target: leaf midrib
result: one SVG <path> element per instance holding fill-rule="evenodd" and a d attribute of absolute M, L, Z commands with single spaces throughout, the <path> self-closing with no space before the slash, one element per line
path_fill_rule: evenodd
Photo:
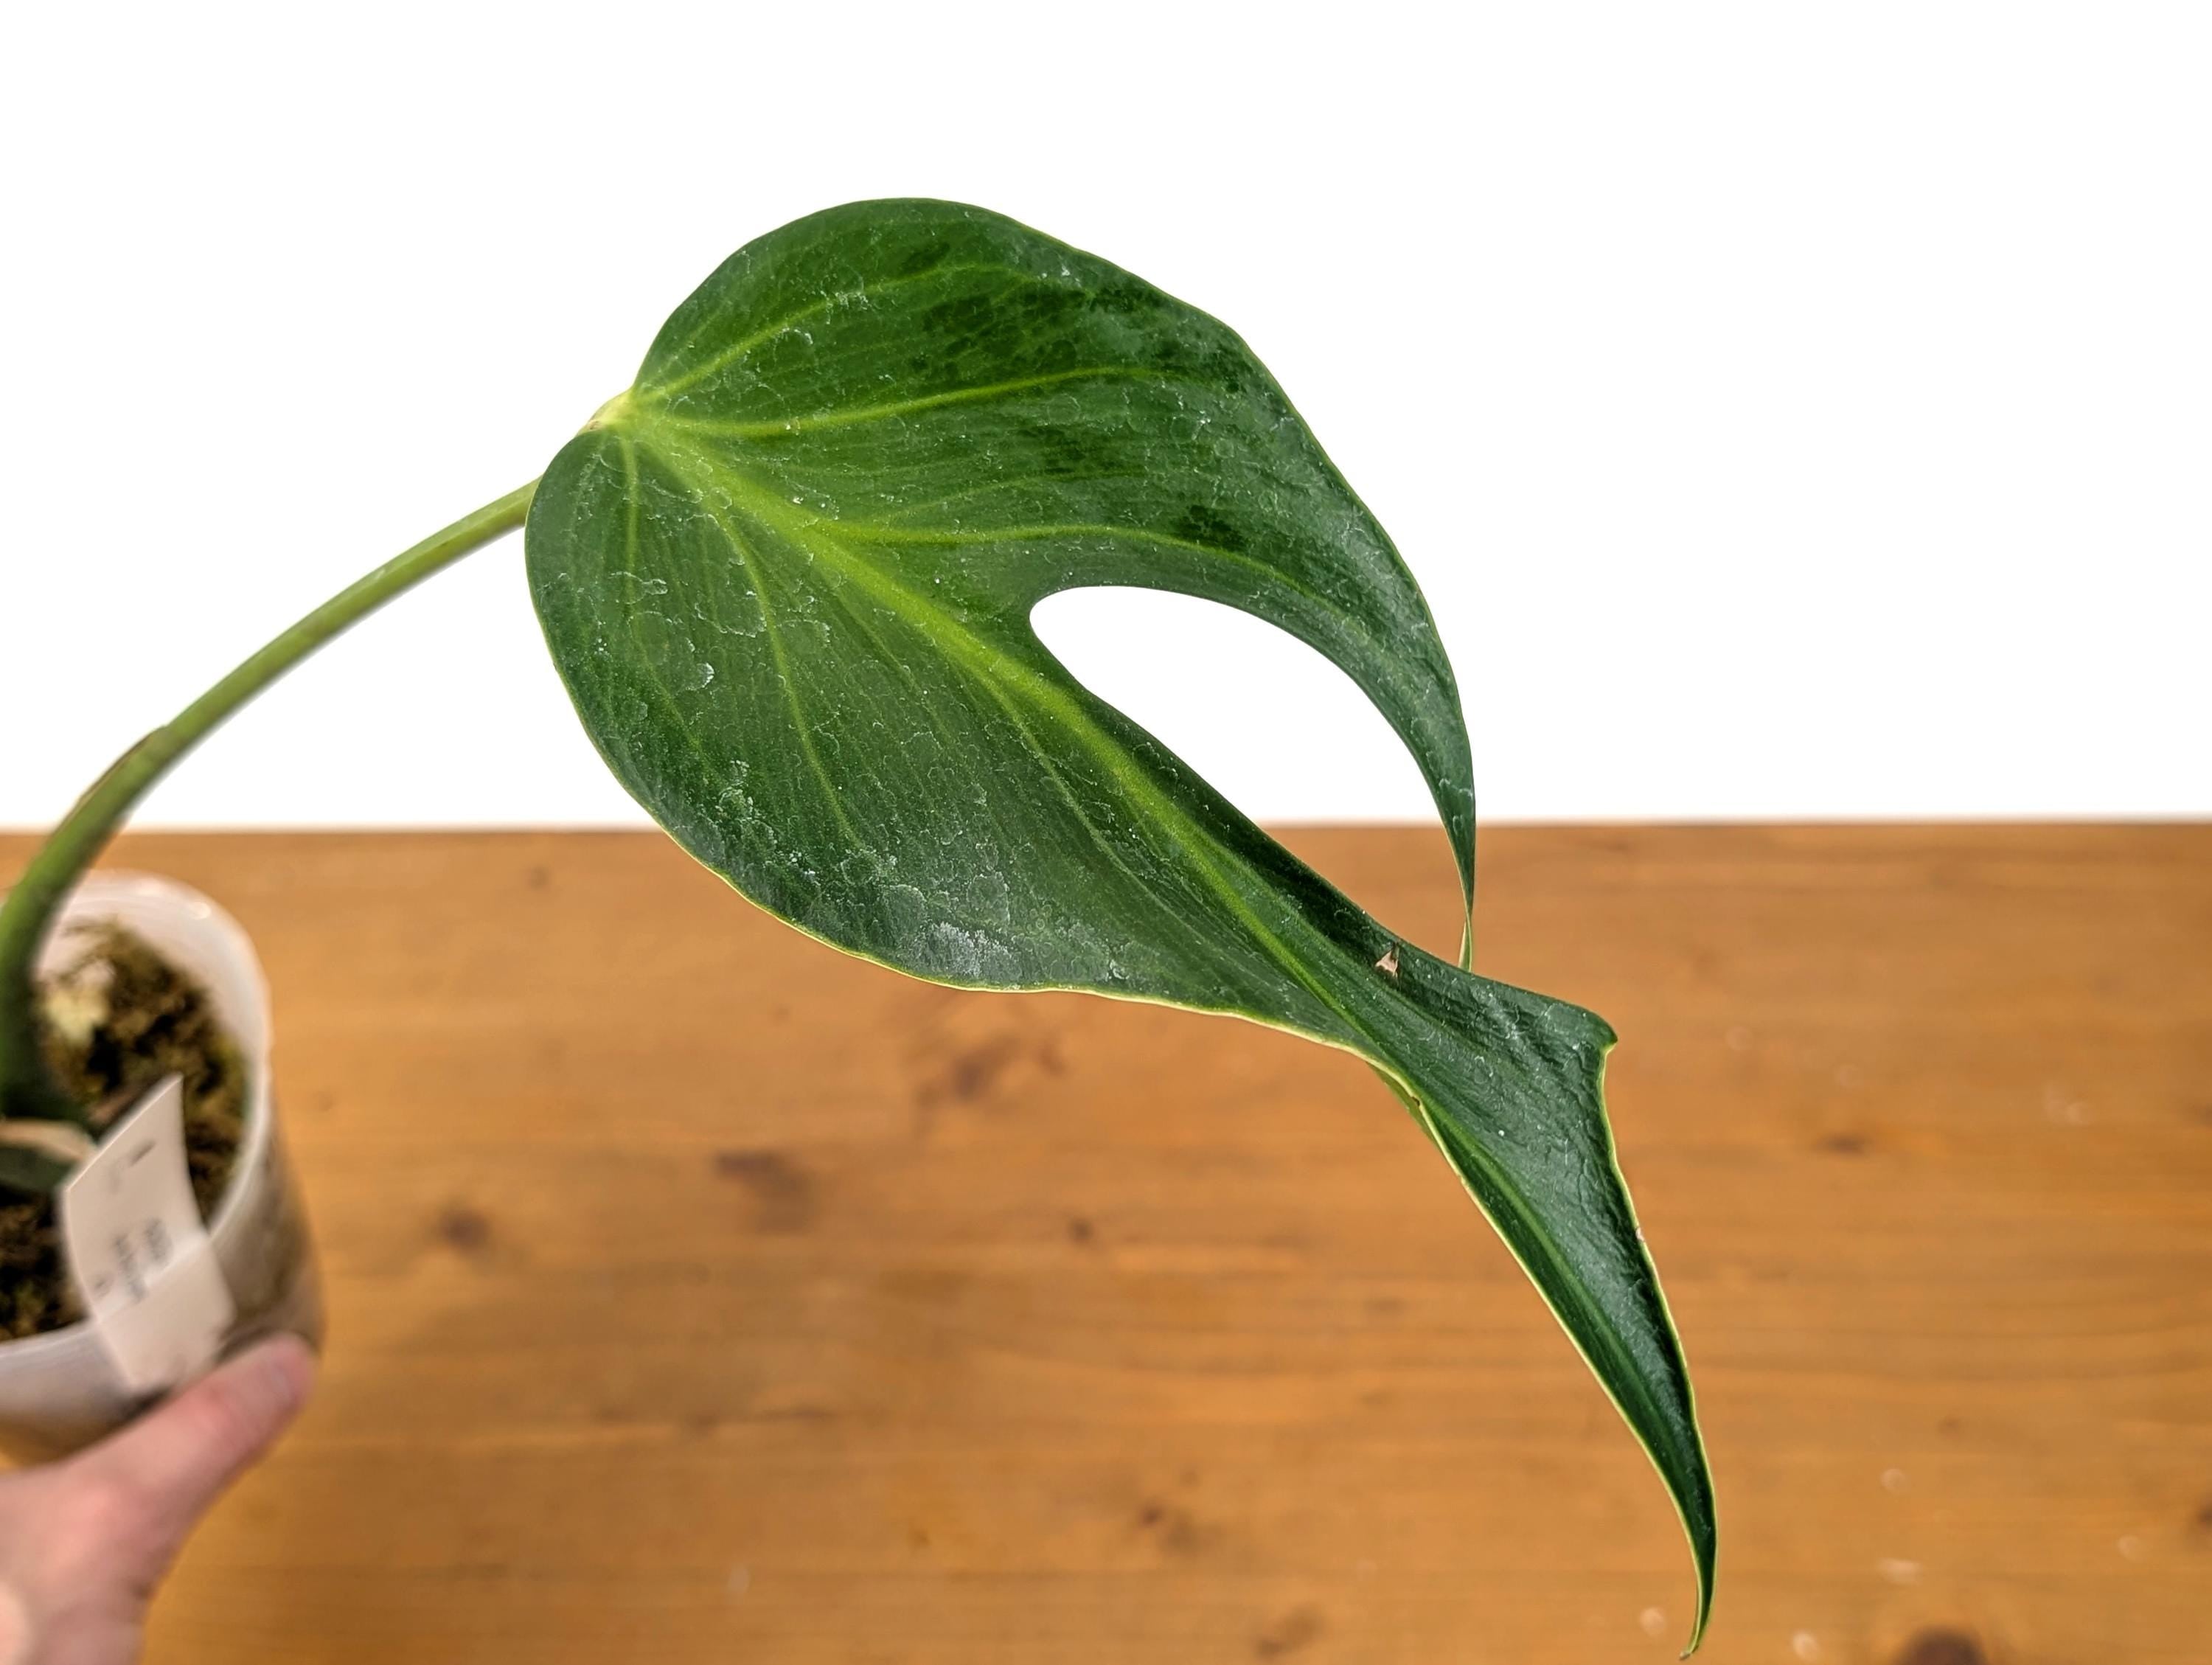
<path fill-rule="evenodd" d="M 906 586 L 854 551 L 829 528 L 836 523 L 822 518 L 794 515 L 778 495 L 741 471 L 722 463 L 702 478 L 682 453 L 641 435 L 637 441 L 700 497 L 701 505 L 759 586 L 759 569 L 744 540 L 716 512 L 709 501 L 717 489 L 729 495 L 735 507 L 829 561 L 841 574 L 907 620 L 927 639 L 935 642 L 994 699 L 1017 688 L 1062 727 L 1077 736 L 1122 787 L 1169 823 L 1222 902 L 1255 932 L 1284 970 L 1345 1023 L 1350 1032 L 1373 1046 L 1375 1039 L 1363 1022 L 1318 982 L 1216 866 L 1206 849 L 1212 836 L 1130 760 L 1126 751 L 1077 699 L 1016 656 L 998 651 L 936 599 Z M 790 683 L 780 654 L 775 661 L 780 679 Z M 1317 933 L 1320 939 L 1341 954 L 1342 948 Z"/>
<path fill-rule="evenodd" d="M 874 404 L 834 407 L 783 417 L 736 420 L 696 417 L 666 410 L 655 411 L 655 422 L 720 438 L 763 440 L 852 426 L 1085 380 L 1164 381 L 1182 379 L 1151 367 L 1109 365 L 1082 368 L 1011 379 Z"/>

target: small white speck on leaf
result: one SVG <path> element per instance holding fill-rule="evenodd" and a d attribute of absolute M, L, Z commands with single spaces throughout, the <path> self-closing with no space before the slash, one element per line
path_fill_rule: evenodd
<path fill-rule="evenodd" d="M 1393 944 L 1374 964 L 1376 969 L 1395 978 L 1399 975 L 1400 963 L 1398 945 Z"/>

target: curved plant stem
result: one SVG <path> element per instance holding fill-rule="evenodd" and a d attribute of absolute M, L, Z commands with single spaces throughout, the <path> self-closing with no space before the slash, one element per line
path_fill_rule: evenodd
<path fill-rule="evenodd" d="M 534 481 L 461 519 L 401 554 L 312 611 L 255 653 L 167 723 L 134 744 L 82 797 L 33 857 L 0 907 L 0 1115 L 88 1125 L 88 1109 L 77 1104 L 53 1081 L 43 1061 L 36 1030 L 33 979 L 36 959 L 59 906 L 140 799 L 186 751 L 262 689 L 355 622 L 467 554 L 522 524 L 537 488 Z M 52 1156 L 0 1135 L 0 1184 L 52 1185 L 67 1171 Z"/>

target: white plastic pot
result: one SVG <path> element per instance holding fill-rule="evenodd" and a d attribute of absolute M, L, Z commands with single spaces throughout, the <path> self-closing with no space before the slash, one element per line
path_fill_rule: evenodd
<path fill-rule="evenodd" d="M 238 1163 L 209 1227 L 210 1239 L 238 1311 L 225 1351 L 282 1330 L 319 1342 L 322 1323 L 319 1284 L 304 1209 L 283 1149 L 270 1079 L 270 1024 L 268 991 L 250 940 L 232 916 L 197 890 L 163 878 L 103 872 L 88 877 L 69 902 L 46 951 L 41 969 L 56 969 L 72 955 L 70 927 L 112 920 L 142 938 L 207 988 L 217 1016 L 240 1048 L 248 1073 L 247 1108 Z M 130 1419 L 150 1401 L 128 1389 L 89 1324 L 0 1344 L 0 1448 L 20 1458 L 46 1457 L 76 1449 Z"/>

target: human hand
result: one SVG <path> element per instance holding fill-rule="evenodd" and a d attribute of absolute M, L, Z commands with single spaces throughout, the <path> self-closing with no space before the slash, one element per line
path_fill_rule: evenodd
<path fill-rule="evenodd" d="M 283 1336 L 258 1345 L 94 1447 L 47 1467 L 0 1476 L 0 1665 L 131 1665 L 139 1658 L 145 1614 L 154 1591 L 199 1518 L 235 1478 L 265 1454 L 302 1405 L 314 1381 L 314 1356 L 297 1337 Z"/>

